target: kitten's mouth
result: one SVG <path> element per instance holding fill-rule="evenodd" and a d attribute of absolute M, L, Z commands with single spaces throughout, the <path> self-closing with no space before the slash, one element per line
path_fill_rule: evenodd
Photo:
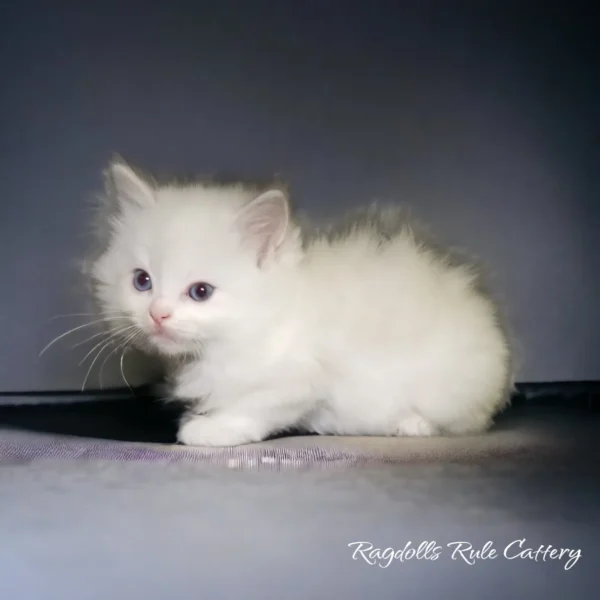
<path fill-rule="evenodd" d="M 148 340 L 154 347 L 160 351 L 170 355 L 180 353 L 182 350 L 182 339 L 174 332 L 169 331 L 161 327 L 156 327 L 148 331 Z"/>
<path fill-rule="evenodd" d="M 164 329 L 160 328 L 156 328 L 150 331 L 149 335 L 152 340 L 165 342 L 165 341 L 169 342 L 173 342 L 177 341 L 174 335 L 170 333 Z"/>

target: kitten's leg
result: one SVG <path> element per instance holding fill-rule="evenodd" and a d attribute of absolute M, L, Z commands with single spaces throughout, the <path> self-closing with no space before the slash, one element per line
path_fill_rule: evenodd
<path fill-rule="evenodd" d="M 205 415 L 198 415 L 184 419 L 181 423 L 177 438 L 179 442 L 186 445 L 203 446 L 236 446 L 261 441 L 279 431 L 292 427 L 301 419 L 306 409 L 297 404 L 280 404 L 275 406 L 262 397 L 260 407 L 250 400 L 242 399 L 234 405 L 215 410 Z"/>
<path fill-rule="evenodd" d="M 242 414 L 231 414 L 227 411 L 219 411 L 211 415 L 202 415 L 189 418 L 182 423 L 177 436 L 177 441 L 185 445 L 198 446 L 236 446 L 260 441 L 268 437 L 270 432 L 258 419 Z"/>
<path fill-rule="evenodd" d="M 199 398 L 203 398 L 209 395 L 212 391 L 213 387 L 213 383 L 210 378 L 206 376 L 202 362 L 195 362 L 187 365 L 179 370 L 172 378 L 172 392 L 173 396 L 188 403 L 193 403 L 197 402 Z"/>
<path fill-rule="evenodd" d="M 399 436 L 422 437 L 433 436 L 438 434 L 436 427 L 429 421 L 417 413 L 413 413 L 404 417 L 399 421 L 395 435 Z"/>

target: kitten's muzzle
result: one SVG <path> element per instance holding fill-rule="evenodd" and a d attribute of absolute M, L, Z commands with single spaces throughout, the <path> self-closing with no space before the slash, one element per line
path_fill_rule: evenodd
<path fill-rule="evenodd" d="M 156 326 L 162 329 L 164 322 L 168 320 L 172 315 L 172 311 L 167 307 L 163 304 L 158 302 L 153 302 L 149 309 L 149 314 Z"/>

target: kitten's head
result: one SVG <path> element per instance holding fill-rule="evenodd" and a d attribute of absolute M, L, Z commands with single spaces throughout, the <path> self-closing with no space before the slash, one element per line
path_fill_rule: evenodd
<path fill-rule="evenodd" d="M 122 162 L 113 162 L 106 172 L 106 205 L 100 228 L 104 240 L 99 257 L 93 261 L 90 271 L 97 301 L 115 333 L 140 347 L 169 355 L 195 354 L 204 343 L 227 336 L 257 318 L 257 312 L 268 300 L 265 287 L 273 270 L 282 261 L 282 255 L 293 246 L 294 231 L 290 221 L 288 198 L 284 190 L 273 188 L 262 192 L 239 184 L 222 186 L 204 183 L 183 186 L 173 185 L 160 186 L 139 174 Z"/>

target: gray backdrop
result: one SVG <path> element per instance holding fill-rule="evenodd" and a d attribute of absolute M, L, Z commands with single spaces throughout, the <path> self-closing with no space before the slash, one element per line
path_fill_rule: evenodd
<path fill-rule="evenodd" d="M 148 168 L 207 172 L 224 169 L 250 175 L 280 173 L 289 179 L 298 206 L 327 216 L 372 199 L 407 201 L 450 241 L 468 245 L 494 267 L 497 289 L 505 295 L 522 350 L 520 381 L 599 379 L 600 329 L 597 316 L 600 256 L 595 243 L 600 219 L 595 193 L 598 181 L 598 94 L 592 19 L 565 7 L 539 9 L 537 2 L 205 2 L 175 3 L 152 9 L 149 2 L 103 2 L 99 9 L 68 3 L 22 2 L 1 9 L 0 173 L 3 197 L 0 211 L 1 291 L 0 391 L 65 390 L 80 388 L 86 370 L 78 364 L 92 344 L 71 348 L 82 336 L 57 344 L 39 360 L 38 353 L 46 343 L 68 327 L 85 323 L 85 317 L 52 317 L 87 310 L 72 265 L 84 246 L 85 199 L 100 185 L 100 171 L 114 151 Z M 115 361 L 104 372 L 104 385 L 123 385 Z M 134 384 L 133 366 L 125 363 Z"/>

